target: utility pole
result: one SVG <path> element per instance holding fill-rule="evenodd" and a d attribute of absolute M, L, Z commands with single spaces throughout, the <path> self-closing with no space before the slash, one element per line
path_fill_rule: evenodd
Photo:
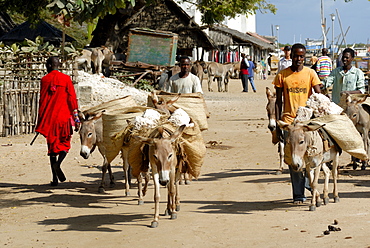
<path fill-rule="evenodd" d="M 323 0 L 321 0 L 321 25 L 323 37 L 323 48 L 326 48 L 326 20 L 324 16 L 324 9 Z"/>
<path fill-rule="evenodd" d="M 330 14 L 332 22 L 332 35 L 331 50 L 331 58 L 333 62 L 334 58 L 334 26 L 335 14 L 331 13 L 333 14 Z"/>

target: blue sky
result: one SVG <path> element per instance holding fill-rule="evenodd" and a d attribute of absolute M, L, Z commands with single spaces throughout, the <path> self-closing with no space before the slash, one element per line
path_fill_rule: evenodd
<path fill-rule="evenodd" d="M 295 42 L 299 42 L 304 43 L 306 38 L 315 39 L 322 39 L 321 25 L 320 20 L 321 15 L 320 10 L 321 0 L 268 0 L 266 1 L 273 4 L 277 7 L 277 11 L 275 15 L 270 13 L 263 14 L 257 11 L 256 18 L 257 33 L 261 35 L 272 35 L 271 25 L 274 25 L 274 34 L 276 34 L 275 25 L 279 25 L 279 42 L 293 44 L 295 35 Z M 332 23 L 330 15 L 332 13 L 336 14 L 336 9 L 338 10 L 344 33 L 349 26 L 351 26 L 346 36 L 347 44 L 360 43 L 365 43 L 370 42 L 370 1 L 366 0 L 353 0 L 347 3 L 343 0 L 323 0 L 324 4 L 324 15 L 326 18 L 326 25 L 330 29 L 327 35 L 327 43 L 331 45 L 332 37 Z M 337 15 L 334 22 L 334 43 L 336 43 L 337 37 L 341 31 Z"/>

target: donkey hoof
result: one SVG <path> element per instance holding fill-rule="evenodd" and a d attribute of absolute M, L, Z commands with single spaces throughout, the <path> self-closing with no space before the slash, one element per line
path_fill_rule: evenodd
<path fill-rule="evenodd" d="M 131 196 L 130 192 L 126 192 L 125 195 L 127 196 Z"/>
<path fill-rule="evenodd" d="M 144 201 L 142 200 L 138 200 L 138 205 L 143 205 L 144 203 Z"/>
<path fill-rule="evenodd" d="M 164 215 L 164 216 L 168 216 L 171 215 L 171 211 L 168 209 L 166 209 Z"/>
<path fill-rule="evenodd" d="M 277 170 L 275 174 L 277 175 L 281 175 L 282 173 L 281 169 L 280 171 L 279 169 L 278 172 Z"/>
<path fill-rule="evenodd" d="M 334 203 L 338 203 L 339 201 L 339 197 L 334 197 Z"/>
<path fill-rule="evenodd" d="M 310 206 L 309 207 L 309 211 L 315 211 L 316 210 L 316 206 L 312 205 Z"/>
<path fill-rule="evenodd" d="M 151 228 L 155 228 L 158 227 L 158 222 L 156 221 L 152 221 L 151 224 Z"/>
<path fill-rule="evenodd" d="M 324 198 L 324 204 L 327 205 L 329 204 L 329 198 L 327 197 L 328 198 Z"/>
<path fill-rule="evenodd" d="M 188 185 L 192 184 L 191 183 L 191 181 L 189 180 L 185 180 L 185 184 Z"/>
<path fill-rule="evenodd" d="M 176 211 L 180 211 L 180 205 L 177 205 L 176 207 Z"/>
<path fill-rule="evenodd" d="M 111 182 L 109 186 L 110 188 L 114 188 L 115 187 L 115 183 L 113 182 Z"/>
<path fill-rule="evenodd" d="M 101 193 L 105 193 L 105 191 L 104 187 L 99 187 L 98 192 Z"/>
<path fill-rule="evenodd" d="M 177 219 L 177 213 L 172 213 L 171 215 L 171 219 Z"/>
<path fill-rule="evenodd" d="M 317 201 L 316 203 L 316 207 L 320 207 L 322 205 L 322 201 Z"/>
<path fill-rule="evenodd" d="M 353 164 L 353 170 L 356 170 L 357 168 L 357 164 Z"/>
<path fill-rule="evenodd" d="M 179 185 L 184 185 L 184 183 L 181 179 L 181 181 L 179 181 Z"/>
<path fill-rule="evenodd" d="M 366 170 L 366 165 L 362 165 L 361 168 L 361 170 Z"/>

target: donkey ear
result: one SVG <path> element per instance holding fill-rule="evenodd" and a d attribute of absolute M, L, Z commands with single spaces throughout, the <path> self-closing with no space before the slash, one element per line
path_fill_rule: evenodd
<path fill-rule="evenodd" d="M 152 100 L 152 101 L 155 106 L 158 102 L 158 98 L 155 92 L 153 91 L 151 92 Z"/>
<path fill-rule="evenodd" d="M 360 104 L 366 101 L 366 100 L 368 96 L 369 95 L 365 95 L 361 100 L 360 98 L 357 102 L 359 103 L 357 104 Z"/>
<path fill-rule="evenodd" d="M 100 112 L 94 116 L 93 119 L 94 120 L 96 121 L 97 120 L 102 117 L 103 113 L 104 112 Z"/>
<path fill-rule="evenodd" d="M 308 131 L 315 131 L 325 126 L 325 124 L 321 125 L 303 125 L 303 129 L 305 132 Z"/>
<path fill-rule="evenodd" d="M 171 143 L 175 142 L 182 134 L 186 126 L 187 125 L 183 125 L 179 127 L 170 137 L 170 139 Z"/>
<path fill-rule="evenodd" d="M 171 105 L 177 101 L 181 95 L 182 94 L 179 94 L 173 97 L 173 98 L 166 102 L 167 105 Z"/>
<path fill-rule="evenodd" d="M 284 130 L 288 130 L 289 124 L 284 122 L 280 120 L 277 120 L 277 122 L 280 128 Z"/>
<path fill-rule="evenodd" d="M 274 95 L 269 87 L 266 87 L 266 94 L 267 98 L 275 97 L 274 96 Z"/>
<path fill-rule="evenodd" d="M 369 114 L 370 114 L 370 106 L 366 103 L 361 105 L 365 111 Z"/>
<path fill-rule="evenodd" d="M 142 143 L 150 145 L 154 145 L 154 139 L 152 138 L 148 138 L 136 135 L 131 136 L 137 140 L 141 141 Z"/>
<path fill-rule="evenodd" d="M 83 113 L 83 111 L 82 113 L 79 109 L 78 112 L 78 116 L 81 122 L 85 121 L 85 115 Z"/>

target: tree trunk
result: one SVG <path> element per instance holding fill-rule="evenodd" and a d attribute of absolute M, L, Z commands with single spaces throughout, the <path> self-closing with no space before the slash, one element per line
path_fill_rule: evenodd
<path fill-rule="evenodd" d="M 98 47 L 106 44 L 108 40 L 114 32 L 114 28 L 116 24 L 119 19 L 124 17 L 123 15 L 118 12 L 114 15 L 108 15 L 103 18 L 104 19 L 99 19 L 99 20 L 95 29 L 92 34 L 93 34 L 93 37 L 90 43 L 91 48 L 92 47 Z"/>

